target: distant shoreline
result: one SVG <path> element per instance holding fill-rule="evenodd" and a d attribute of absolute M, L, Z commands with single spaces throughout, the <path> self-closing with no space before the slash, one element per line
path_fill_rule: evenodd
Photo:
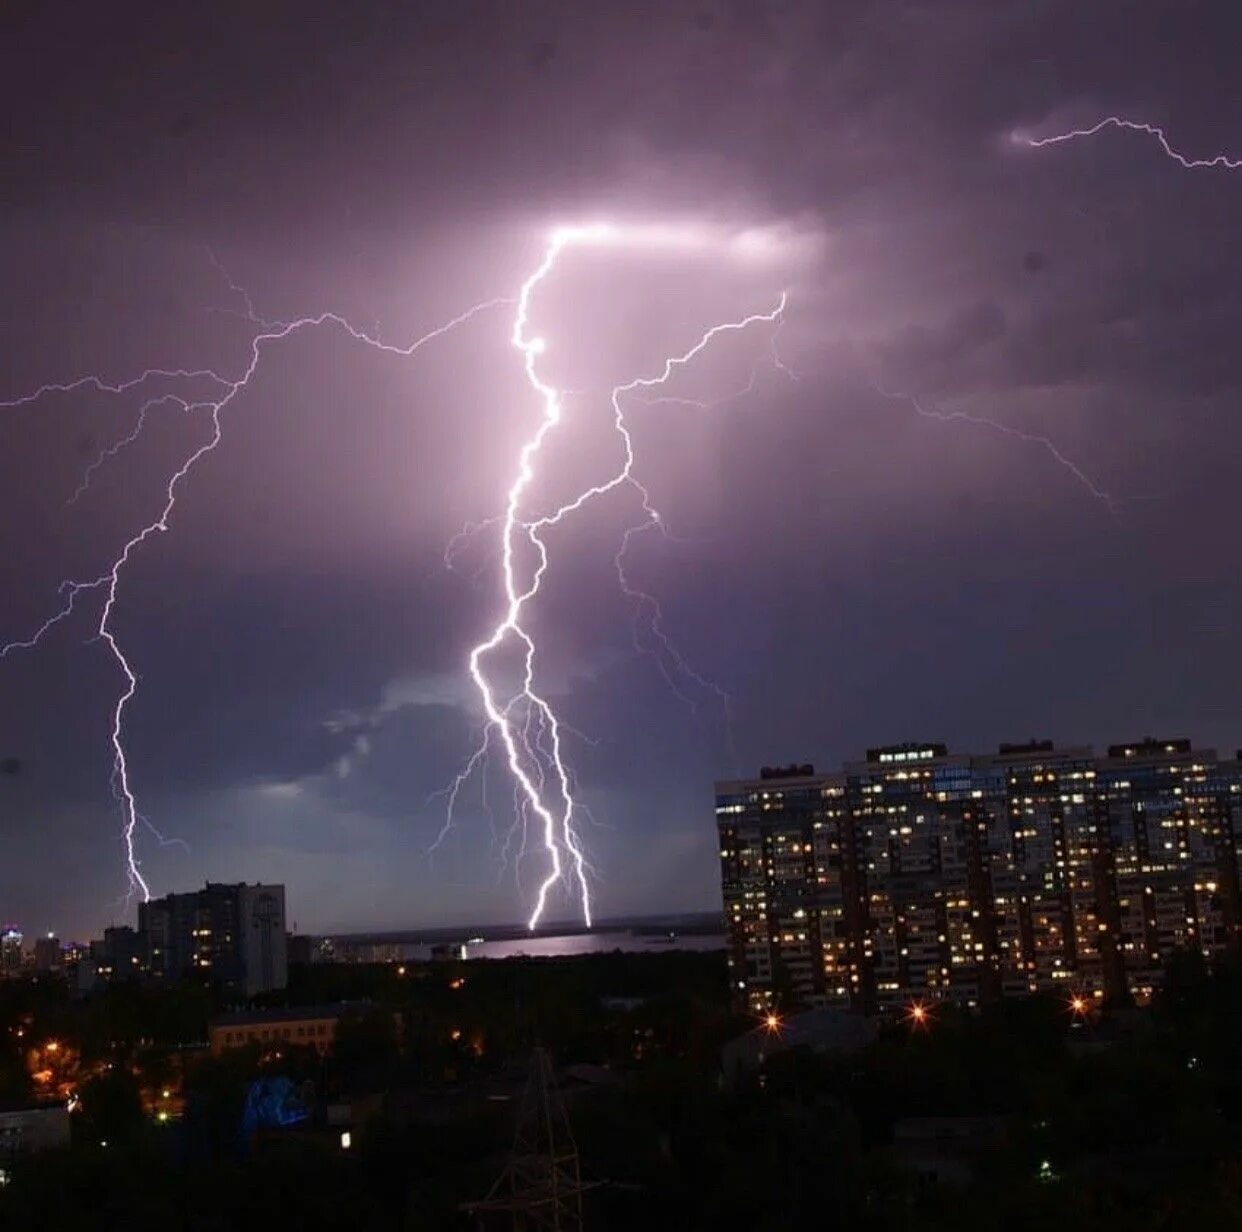
<path fill-rule="evenodd" d="M 657 936 L 670 933 L 687 936 L 717 935 L 724 931 L 723 912 L 708 912 L 672 915 L 633 917 L 602 920 L 589 929 L 579 921 L 551 922 L 532 931 L 523 924 L 495 925 L 466 925 L 443 928 L 346 932 L 305 933 L 300 935 L 329 939 L 336 944 L 351 945 L 433 945 L 469 942 L 476 937 L 488 941 L 511 941 L 524 939 L 617 934 L 640 936 Z"/>

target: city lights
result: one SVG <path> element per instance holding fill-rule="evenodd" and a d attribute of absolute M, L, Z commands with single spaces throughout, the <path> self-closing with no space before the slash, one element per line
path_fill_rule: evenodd
<path fill-rule="evenodd" d="M 1209 959 L 1226 949 L 1242 909 L 1242 893 L 1220 877 L 1221 851 L 1238 856 L 1230 820 L 1235 787 L 1242 791 L 1240 764 L 1196 751 L 1187 739 L 1155 739 L 1108 746 L 1103 756 L 1088 747 L 1058 748 L 1046 740 L 1000 745 L 995 753 L 954 755 L 942 744 L 886 745 L 835 771 L 817 774 L 808 765 L 768 768 L 757 778 L 717 783 L 715 815 L 726 920 L 735 952 L 745 956 L 732 981 L 734 1008 L 760 1016 L 785 985 L 801 1001 L 879 1013 L 920 1027 L 926 1020 L 909 1006 L 952 1002 L 970 1009 L 999 997 L 1051 993 L 1077 1024 L 1091 1020 L 1111 993 L 1147 1003 L 1173 950 L 1193 948 Z"/>

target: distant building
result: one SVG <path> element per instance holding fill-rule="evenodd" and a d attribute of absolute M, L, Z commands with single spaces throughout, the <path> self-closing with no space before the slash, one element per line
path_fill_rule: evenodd
<path fill-rule="evenodd" d="M 721 1063 L 726 1082 L 733 1082 L 739 1075 L 760 1068 L 769 1057 L 792 1048 L 806 1048 L 815 1053 L 847 1053 L 859 1050 L 874 1041 L 877 1035 L 875 1023 L 861 1014 L 838 1008 L 820 1008 L 774 1019 L 770 1027 L 763 1025 L 725 1044 L 721 1052 Z"/>
<path fill-rule="evenodd" d="M 37 938 L 34 945 L 34 965 L 36 970 L 40 972 L 49 972 L 61 970 L 63 964 L 62 951 L 60 940 L 50 933 L 44 937 Z"/>
<path fill-rule="evenodd" d="M 350 964 L 379 964 L 398 963 L 403 959 L 404 950 L 400 944 L 388 942 L 363 940 L 355 941 L 340 938 L 334 947 L 332 961 Z"/>
<path fill-rule="evenodd" d="M 195 976 L 221 982 L 222 986 L 247 996 L 282 989 L 287 986 L 287 945 L 284 886 L 208 883 L 202 891 L 171 895 L 139 905 L 139 931 L 144 937 L 149 972 L 154 979 L 178 979 Z"/>
<path fill-rule="evenodd" d="M 0 975 L 11 976 L 19 974 L 23 964 L 23 935 L 14 924 L 0 930 Z"/>
<path fill-rule="evenodd" d="M 102 938 L 90 943 L 89 956 L 97 979 L 105 981 L 136 979 L 144 973 L 146 957 L 146 941 L 143 935 L 130 926 L 113 926 L 105 929 Z"/>
<path fill-rule="evenodd" d="M 717 783 L 716 810 L 733 995 L 737 1007 L 760 1013 L 773 1005 L 849 1005 L 870 1011 L 900 1008 L 912 1001 L 949 999 L 967 1004 L 1002 996 L 1061 989 L 1069 997 L 1147 999 L 1171 950 L 1192 946 L 1211 956 L 1238 945 L 1242 932 L 1237 834 L 1242 828 L 1242 764 L 1192 749 L 1189 740 L 1147 740 L 1111 747 L 1103 759 L 1087 748 L 1056 749 L 1050 741 L 1004 746 L 985 756 L 950 755 L 942 744 L 884 746 L 833 774 L 816 774 L 809 764 L 766 770 L 757 779 Z"/>
<path fill-rule="evenodd" d="M 466 960 L 468 956 L 468 946 L 463 943 L 443 943 L 431 945 L 430 955 L 432 962 L 449 962 Z"/>
<path fill-rule="evenodd" d="M 77 998 L 87 997 L 97 989 L 103 981 L 97 961 L 88 952 L 65 966 L 66 977 L 71 995 Z"/>
<path fill-rule="evenodd" d="M 218 1056 L 225 1050 L 257 1044 L 261 1046 L 283 1044 L 313 1046 L 322 1054 L 330 1051 L 341 1016 L 351 1007 L 337 1006 L 243 1011 L 216 1016 L 209 1024 L 209 1043 L 212 1054 Z"/>

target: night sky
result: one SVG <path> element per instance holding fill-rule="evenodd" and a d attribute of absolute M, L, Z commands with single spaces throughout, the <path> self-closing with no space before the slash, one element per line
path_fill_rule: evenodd
<path fill-rule="evenodd" d="M 715 346 L 670 392 L 716 405 L 632 408 L 638 467 L 672 534 L 643 536 L 628 557 L 633 581 L 661 598 L 666 633 L 732 700 L 730 726 L 715 695 L 682 678 L 679 698 L 652 659 L 637 654 L 611 560 L 637 509 L 631 492 L 603 499 L 553 536 L 548 584 L 531 611 L 543 687 L 575 730 L 565 750 L 581 784 L 599 915 L 712 908 L 720 902 L 711 783 L 792 759 L 829 767 L 879 742 L 934 738 L 966 752 L 1036 736 L 1085 743 L 1174 734 L 1231 752 L 1241 741 L 1237 498 L 1242 450 L 1242 170 L 1183 170 L 1147 135 L 1116 130 L 1038 150 L 1010 139 L 1087 126 L 1111 113 L 1159 125 L 1187 155 L 1242 154 L 1242 10 L 1221 3 L 735 3 L 46 5 L 29 0 L 0 18 L 1 399 L 91 372 L 117 382 L 153 366 L 241 373 L 260 317 L 278 320 L 331 310 L 401 345 L 483 300 L 517 294 L 555 225 L 601 219 L 759 232 L 770 258 L 611 250 L 570 255 L 533 301 L 549 374 L 572 391 L 533 506 L 562 500 L 608 449 L 608 390 L 691 345 L 708 326 L 790 300 L 773 367 L 769 328 Z M 216 880 L 281 880 L 303 931 L 522 919 L 543 865 L 504 866 L 476 781 L 463 792 L 457 829 L 432 856 L 446 787 L 476 744 L 482 717 L 463 664 L 501 605 L 494 527 L 441 558 L 456 531 L 499 513 L 518 449 L 538 417 L 501 306 L 401 360 L 323 327 L 272 345 L 224 418 L 224 440 L 186 482 L 167 532 L 144 543 L 122 574 L 114 629 L 141 680 L 126 723 L 131 772 L 143 813 L 172 843 L 138 832 L 143 871 L 156 894 Z M 121 673 L 98 640 L 99 597 L 84 596 L 72 620 L 0 665 L 0 918 L 74 937 L 129 918 L 107 732 Z M 57 606 L 61 579 L 95 577 L 160 507 L 168 474 L 209 431 L 208 419 L 164 404 L 71 502 L 90 462 L 133 430 L 143 399 L 175 388 L 159 382 L 115 396 L 83 389 L 0 411 L 0 640 L 26 638 Z M 511 789 L 497 768 L 485 779 L 498 830 L 509 825 Z"/>

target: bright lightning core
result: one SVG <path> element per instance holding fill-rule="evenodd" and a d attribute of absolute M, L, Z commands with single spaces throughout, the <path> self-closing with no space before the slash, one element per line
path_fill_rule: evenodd
<path fill-rule="evenodd" d="M 493 732 L 499 736 L 520 803 L 519 818 L 529 810 L 537 820 L 547 857 L 547 870 L 539 886 L 527 925 L 534 930 L 544 913 L 549 892 L 565 876 L 571 877 L 586 925 L 593 921 L 589 872 L 576 822 L 573 778 L 565 762 L 562 745 L 563 723 L 535 684 L 536 644 L 522 622 L 525 608 L 538 592 L 550 562 L 544 532 L 579 510 L 591 500 L 626 484 L 639 495 L 644 521 L 628 531 L 617 559 L 618 578 L 627 594 L 637 597 L 624 579 L 624 550 L 635 530 L 661 523 L 647 489 L 635 478 L 633 442 L 625 420 L 622 397 L 631 391 L 663 385 L 676 369 L 690 362 L 721 333 L 735 332 L 757 322 L 778 323 L 787 301 L 783 293 L 774 309 L 710 327 L 686 352 L 666 360 L 658 375 L 637 378 L 612 389 L 613 424 L 623 455 L 616 471 L 584 490 L 552 512 L 532 519 L 523 516 L 524 500 L 535 478 L 538 456 L 547 437 L 562 422 L 562 392 L 542 379 L 536 362 L 548 349 L 547 339 L 531 331 L 531 300 L 567 248 L 597 244 L 697 248 L 708 242 L 702 232 L 663 228 L 619 228 L 606 223 L 558 228 L 552 232 L 540 263 L 523 284 L 518 295 L 510 342 L 520 352 L 527 381 L 542 407 L 538 426 L 521 448 L 506 501 L 501 530 L 504 612 L 489 636 L 472 650 L 467 664 L 488 720 L 482 744 L 449 790 L 448 828 L 457 794 L 466 778 L 483 764 Z M 509 646 L 518 648 L 522 664 L 520 686 L 502 701 L 490 667 L 497 651 Z M 532 720 L 538 735 L 531 740 Z"/>

